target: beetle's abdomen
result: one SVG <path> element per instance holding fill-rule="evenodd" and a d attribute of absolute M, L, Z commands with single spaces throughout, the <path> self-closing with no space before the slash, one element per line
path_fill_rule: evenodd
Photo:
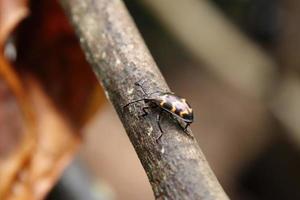
<path fill-rule="evenodd" d="M 188 122 L 192 122 L 193 120 L 193 113 L 192 109 L 185 99 L 171 94 L 166 94 L 161 96 L 159 104 L 160 107 L 177 116 L 183 119 Z"/>

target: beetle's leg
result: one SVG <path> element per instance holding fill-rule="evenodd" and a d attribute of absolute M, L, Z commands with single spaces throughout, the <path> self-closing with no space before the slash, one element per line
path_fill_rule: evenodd
<path fill-rule="evenodd" d="M 184 132 L 187 132 L 187 128 L 189 127 L 190 123 L 186 123 L 186 126 L 184 128 L 182 127 Z"/>
<path fill-rule="evenodd" d="M 141 88 L 143 93 L 144 93 L 145 96 L 149 96 L 148 95 L 144 89 L 142 85 L 141 83 L 140 85 L 140 81 L 139 81 L 135 83 L 135 85 L 140 87 Z"/>
<path fill-rule="evenodd" d="M 171 117 L 175 120 L 178 125 L 178 127 L 179 125 L 181 129 L 186 132 L 187 126 L 188 128 L 188 122 L 185 127 L 183 127 L 178 119 L 179 118 L 174 117 L 170 112 L 170 117 Z"/>
<path fill-rule="evenodd" d="M 140 116 L 143 117 L 144 117 L 148 115 L 149 113 L 148 114 L 147 109 L 152 108 L 149 106 L 145 107 L 142 108 L 142 109 L 144 113 Z"/>
<path fill-rule="evenodd" d="M 144 107 L 142 108 L 143 112 L 143 114 L 139 116 L 143 117 L 147 116 L 149 113 L 148 114 L 147 109 L 154 108 L 158 107 L 157 106 L 156 104 L 151 104 L 150 102 L 149 106 Z"/>
<path fill-rule="evenodd" d="M 176 121 L 180 127 L 184 132 L 190 136 L 193 136 L 189 134 L 187 130 L 187 129 L 190 125 L 192 123 L 185 123 L 187 124 L 183 127 L 179 121 L 177 118 Z"/>
<path fill-rule="evenodd" d="M 156 120 L 161 133 L 163 133 L 163 131 L 161 127 L 160 122 L 162 112 L 161 110 L 157 116 L 157 119 Z"/>
<path fill-rule="evenodd" d="M 156 121 L 160 130 L 160 134 L 156 139 L 157 142 L 162 136 L 163 135 L 163 131 L 160 124 L 160 121 L 162 113 L 163 110 L 161 110 L 157 116 Z"/>
<path fill-rule="evenodd" d="M 192 123 L 186 123 L 186 125 L 183 130 L 184 130 L 185 133 L 192 138 L 194 138 L 193 134 L 192 136 L 191 133 L 188 132 L 187 129 L 190 125 Z"/>
<path fill-rule="evenodd" d="M 176 119 L 177 124 L 178 124 L 183 131 L 186 132 L 186 130 L 189 124 L 187 123 L 185 127 L 182 126 L 178 119 Z"/>

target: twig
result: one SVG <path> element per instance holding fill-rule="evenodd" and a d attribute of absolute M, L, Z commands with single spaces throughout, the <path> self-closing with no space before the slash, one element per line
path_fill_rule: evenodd
<path fill-rule="evenodd" d="M 155 63 L 150 55 L 132 21 L 126 9 L 120 0 L 60 0 L 76 30 L 82 46 L 87 58 L 104 88 L 108 97 L 114 106 L 125 128 L 151 183 L 156 199 L 228 199 L 218 182 L 210 168 L 196 141 L 184 133 L 167 115 L 163 116 L 162 123 L 161 123 L 165 133 L 158 143 L 155 139 L 159 134 L 159 130 L 155 121 L 157 112 L 153 110 L 148 117 L 140 118 L 142 104 L 131 106 L 124 110 L 123 106 L 127 103 L 139 98 L 141 93 L 134 85 L 135 82 L 143 80 L 145 88 L 150 92 L 157 91 L 170 91 Z"/>

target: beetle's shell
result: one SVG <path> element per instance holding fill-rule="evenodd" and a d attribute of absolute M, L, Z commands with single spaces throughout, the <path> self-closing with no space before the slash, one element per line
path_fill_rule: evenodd
<path fill-rule="evenodd" d="M 179 117 L 185 121 L 185 122 L 192 123 L 193 121 L 193 112 L 191 106 L 187 103 L 186 99 L 179 97 L 173 94 L 165 93 L 160 93 L 151 101 L 153 101 L 159 106 L 163 109 L 170 113 Z"/>

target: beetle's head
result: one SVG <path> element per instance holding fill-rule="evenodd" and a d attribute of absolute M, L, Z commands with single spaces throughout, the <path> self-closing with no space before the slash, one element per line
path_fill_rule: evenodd
<path fill-rule="evenodd" d="M 190 123 L 192 123 L 194 119 L 194 117 L 192 109 L 190 109 L 189 112 L 184 113 L 182 114 L 182 118 L 185 122 Z"/>

